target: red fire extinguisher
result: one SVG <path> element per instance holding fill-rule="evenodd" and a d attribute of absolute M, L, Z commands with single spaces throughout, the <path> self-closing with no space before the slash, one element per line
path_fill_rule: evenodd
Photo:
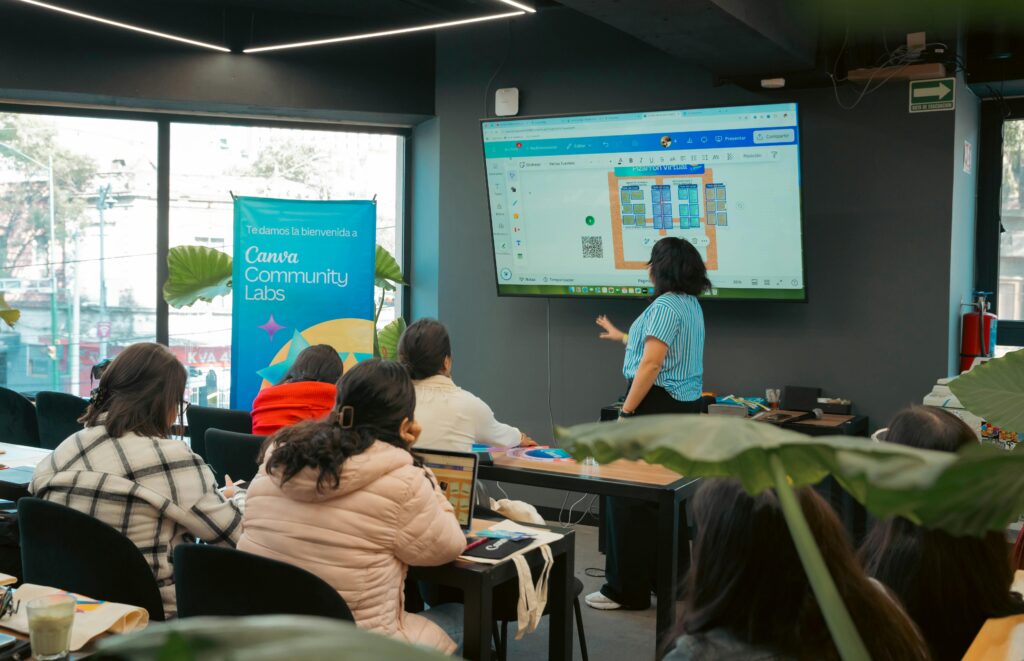
<path fill-rule="evenodd" d="M 997 327 L 997 316 L 989 311 L 990 305 L 988 298 L 991 292 L 975 292 L 975 302 L 965 305 L 972 309 L 962 316 L 961 324 L 962 334 L 960 358 L 960 372 L 966 372 L 971 368 L 976 358 L 993 356 L 996 343 Z"/>

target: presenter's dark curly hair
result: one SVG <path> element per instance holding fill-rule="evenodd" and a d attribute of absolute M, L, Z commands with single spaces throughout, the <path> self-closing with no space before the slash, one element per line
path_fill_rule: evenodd
<path fill-rule="evenodd" d="M 692 244 L 684 239 L 673 237 L 667 237 L 658 241 L 653 248 L 649 263 L 651 278 L 655 287 L 655 297 L 671 292 L 688 294 L 699 296 L 711 288 L 711 283 L 707 276 L 707 269 L 699 253 Z"/>
<path fill-rule="evenodd" d="M 400 428 L 404 419 L 412 420 L 415 408 L 415 391 L 406 370 L 396 362 L 372 359 L 360 363 L 345 373 L 338 383 L 335 407 L 325 420 L 305 421 L 283 428 L 265 441 L 260 458 L 269 455 L 265 472 L 280 477 L 282 483 L 288 482 L 306 468 L 318 469 L 317 486 L 318 492 L 339 487 L 342 466 L 346 460 L 365 451 L 378 440 L 408 451 L 408 445 L 400 436 Z"/>

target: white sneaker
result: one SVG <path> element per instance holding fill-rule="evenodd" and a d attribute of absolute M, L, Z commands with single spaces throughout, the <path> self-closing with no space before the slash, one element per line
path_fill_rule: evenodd
<path fill-rule="evenodd" d="M 621 604 L 612 600 L 599 591 L 586 595 L 585 600 L 586 604 L 594 609 L 603 610 L 614 610 L 622 608 Z"/>

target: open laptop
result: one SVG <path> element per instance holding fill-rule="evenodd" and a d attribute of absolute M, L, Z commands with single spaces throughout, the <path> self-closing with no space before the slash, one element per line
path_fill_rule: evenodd
<path fill-rule="evenodd" d="M 457 518 L 463 530 L 468 533 L 472 524 L 478 463 L 479 459 L 476 453 L 468 453 L 438 450 L 416 449 L 416 453 L 431 470 L 435 476 L 441 489 L 454 509 Z"/>

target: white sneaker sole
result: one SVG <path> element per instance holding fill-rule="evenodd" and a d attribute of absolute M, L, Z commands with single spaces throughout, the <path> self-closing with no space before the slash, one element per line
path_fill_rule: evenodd
<path fill-rule="evenodd" d="M 599 592 L 595 592 L 586 596 L 585 599 L 586 604 L 590 607 L 599 610 L 614 610 L 621 609 L 621 605 L 619 603 L 615 602 Z"/>

